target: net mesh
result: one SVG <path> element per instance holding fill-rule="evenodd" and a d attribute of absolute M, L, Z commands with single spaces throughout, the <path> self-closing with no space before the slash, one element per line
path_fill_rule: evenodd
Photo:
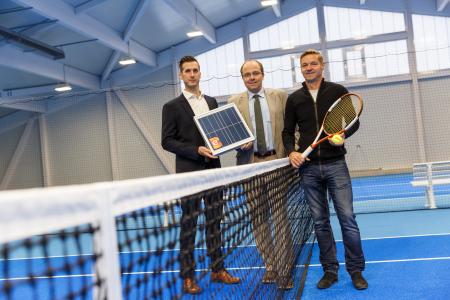
<path fill-rule="evenodd" d="M 91 238 L 100 229 L 91 225 L 85 225 L 27 238 L 22 240 L 1 244 L 0 249 L 1 253 L 0 272 L 0 299 L 92 299 L 94 290 L 102 287 L 104 283 L 99 277 L 96 268 L 96 263 L 101 254 L 93 251 Z"/>
<path fill-rule="evenodd" d="M 181 174 L 99 185 L 85 191 L 97 194 L 102 205 L 92 210 L 105 209 L 103 195 L 112 196 L 111 216 L 117 243 L 114 258 L 120 262 L 120 271 L 121 299 L 179 299 L 187 296 L 182 287 L 183 278 L 194 277 L 202 289 L 202 297 L 211 297 L 215 299 L 235 299 L 239 297 L 246 299 L 277 298 L 295 299 L 301 295 L 301 279 L 305 277 L 308 262 L 312 249 L 312 219 L 304 196 L 298 171 L 290 167 L 285 159 L 278 162 L 261 163 L 261 167 L 245 166 L 206 171 L 193 174 Z M 22 239 L 1 243 L 0 299 L 106 299 L 111 278 L 100 262 L 111 253 L 109 246 L 98 242 L 104 228 L 102 222 L 93 217 L 91 222 Z M 241 282 L 237 284 L 224 284 L 211 281 L 211 271 L 217 272 L 225 269 L 232 275 L 240 278 Z M 83 195 L 79 190 L 76 194 L 62 190 L 51 197 L 67 197 L 68 202 Z M 278 275 L 273 284 L 263 284 L 262 279 L 266 270 L 272 270 Z M 47 198 L 48 188 L 38 192 L 34 197 Z M 212 182 L 204 183 L 205 178 L 213 178 Z M 288 290 L 291 281 L 296 284 Z"/>

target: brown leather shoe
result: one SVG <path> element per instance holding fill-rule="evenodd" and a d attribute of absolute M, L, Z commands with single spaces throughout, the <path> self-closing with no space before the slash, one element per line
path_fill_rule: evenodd
<path fill-rule="evenodd" d="M 240 282 L 240 278 L 231 276 L 225 269 L 220 271 L 211 273 L 211 281 L 216 282 L 218 282 L 226 284 L 236 284 Z"/>
<path fill-rule="evenodd" d="M 288 290 L 293 288 L 294 286 L 294 284 L 292 278 L 289 276 L 281 276 L 277 278 L 277 285 L 278 289 L 283 290 Z"/>
<path fill-rule="evenodd" d="M 197 294 L 201 292 L 201 289 L 197 284 L 194 279 L 188 278 L 187 278 L 183 280 L 183 291 L 184 293 L 193 294 Z"/>
<path fill-rule="evenodd" d="M 273 271 L 266 271 L 263 276 L 262 281 L 262 283 L 266 284 L 275 283 L 277 279 L 278 275 L 277 272 Z"/>

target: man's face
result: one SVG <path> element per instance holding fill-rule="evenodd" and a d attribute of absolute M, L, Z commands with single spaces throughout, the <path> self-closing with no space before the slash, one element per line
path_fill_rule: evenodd
<path fill-rule="evenodd" d="M 257 93 L 261 90 L 264 77 L 263 73 L 262 72 L 258 63 L 254 61 L 250 61 L 245 63 L 242 69 L 242 77 L 245 85 L 247 89 L 253 93 Z"/>
<path fill-rule="evenodd" d="M 179 75 L 180 78 L 184 83 L 187 88 L 192 89 L 198 87 L 201 76 L 200 68 L 198 63 L 194 61 L 192 62 L 187 62 L 183 63 L 182 68 L 182 70 Z"/>
<path fill-rule="evenodd" d="M 324 68 L 324 66 L 319 60 L 319 55 L 315 54 L 310 54 L 303 57 L 300 62 L 301 70 L 302 73 L 304 77 L 307 82 L 314 82 L 318 80 L 322 80 L 322 76 Z"/>

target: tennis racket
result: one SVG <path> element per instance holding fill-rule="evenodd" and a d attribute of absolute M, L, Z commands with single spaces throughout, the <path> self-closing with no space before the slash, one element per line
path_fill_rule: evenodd
<path fill-rule="evenodd" d="M 302 154 L 302 157 L 305 158 L 320 144 L 338 134 L 339 135 L 346 132 L 350 128 L 353 126 L 358 119 L 363 109 L 363 103 L 362 99 L 359 95 L 352 93 L 347 93 L 334 102 L 332 106 L 328 110 L 324 118 L 321 128 L 314 141 Z M 323 132 L 327 135 L 323 138 L 319 139 Z"/>

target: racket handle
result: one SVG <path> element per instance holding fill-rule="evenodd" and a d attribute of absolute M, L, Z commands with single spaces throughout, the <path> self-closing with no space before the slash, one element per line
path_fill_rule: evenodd
<path fill-rule="evenodd" d="M 313 150 L 314 149 L 310 146 L 301 154 L 303 158 L 306 158 Z"/>

